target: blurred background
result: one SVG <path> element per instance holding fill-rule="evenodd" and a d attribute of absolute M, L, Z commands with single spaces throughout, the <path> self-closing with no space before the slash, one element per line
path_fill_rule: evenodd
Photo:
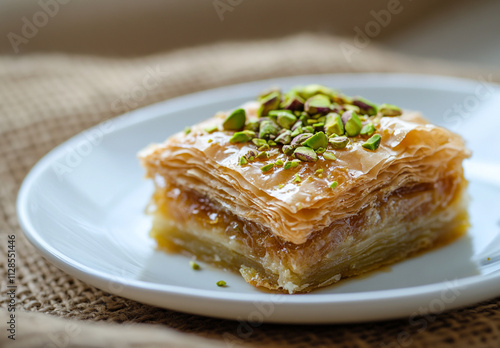
<path fill-rule="evenodd" d="M 304 1 L 290 0 L 140 0 L 40 0 L 34 1 L 0 0 L 0 54 L 20 54 L 36 52 L 64 52 L 113 56 L 134 56 L 166 51 L 178 48 L 221 41 L 281 37 L 301 32 L 321 33 L 346 37 L 354 48 L 373 43 L 379 44 L 393 51 L 414 55 L 496 67 L 500 67 L 500 1 L 490 0 L 469 1 L 463 0 L 375 0 L 367 1 L 333 0 L 329 1 L 315 0 Z"/>

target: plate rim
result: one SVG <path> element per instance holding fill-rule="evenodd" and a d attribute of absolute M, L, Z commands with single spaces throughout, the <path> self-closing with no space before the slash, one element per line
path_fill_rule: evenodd
<path fill-rule="evenodd" d="M 256 301 L 269 301 L 274 294 L 266 293 L 256 293 L 246 294 L 228 289 L 222 291 L 208 290 L 168 284 L 160 284 L 113 275 L 94 269 L 72 259 L 50 246 L 32 224 L 29 211 L 29 193 L 40 177 L 67 147 L 81 140 L 85 132 L 98 128 L 104 123 L 111 121 L 115 123 L 112 133 L 155 118 L 164 117 L 162 111 L 166 110 L 170 113 L 187 108 L 183 104 L 186 100 L 190 101 L 189 107 L 206 105 L 213 95 L 217 97 L 216 102 L 228 101 L 247 96 L 249 89 L 261 89 L 260 85 L 282 83 L 301 84 L 294 81 L 309 81 L 343 79 L 349 78 L 358 83 L 362 80 L 379 79 L 382 86 L 391 87 L 395 82 L 402 83 L 407 87 L 429 89 L 429 78 L 436 82 L 432 87 L 442 90 L 459 92 L 470 91 L 477 86 L 477 80 L 437 75 L 389 73 L 344 73 L 342 74 L 322 74 L 287 76 L 248 82 L 209 89 L 176 97 L 155 103 L 106 120 L 78 133 L 55 147 L 46 154 L 33 166 L 24 179 L 18 193 L 16 205 L 18 221 L 24 234 L 43 256 L 60 269 L 73 276 L 99 288 L 112 278 L 113 282 L 121 284 L 130 290 L 117 293 L 108 288 L 103 289 L 108 292 L 134 299 L 133 292 L 144 291 L 167 295 L 181 295 L 186 299 L 201 298 L 209 300 L 244 303 L 250 304 Z M 389 299 L 398 300 L 418 296 L 426 298 L 447 289 L 447 281 L 403 288 L 334 294 L 312 293 L 300 295 L 285 296 L 278 306 L 301 306 L 305 304 L 313 305 L 356 304 Z M 487 287 L 492 284 L 500 285 L 500 272 L 495 272 L 485 275 L 475 275 L 453 280 L 456 288 L 467 289 L 472 285 Z M 500 85 L 487 83 L 498 90 Z M 445 84 L 453 88 L 443 88 Z M 393 315 L 383 319 L 395 318 Z M 288 321 L 276 320 L 283 323 Z M 217 316 L 215 312 L 210 316 Z M 268 318 L 270 323 L 274 321 Z"/>

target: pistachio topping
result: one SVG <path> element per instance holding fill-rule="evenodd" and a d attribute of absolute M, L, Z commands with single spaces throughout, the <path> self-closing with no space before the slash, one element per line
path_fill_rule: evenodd
<path fill-rule="evenodd" d="M 367 141 L 362 144 L 362 148 L 363 147 L 370 150 L 375 150 L 379 147 L 381 139 L 381 136 L 378 134 L 374 134 L 374 135 L 367 140 Z"/>
<path fill-rule="evenodd" d="M 221 280 L 220 280 L 216 282 L 216 285 L 219 287 L 226 287 L 227 285 L 227 283 L 225 281 Z"/>
<path fill-rule="evenodd" d="M 329 139 L 329 144 L 335 149 L 344 149 L 347 145 L 349 143 L 349 139 L 345 136 L 337 136 Z"/>
<path fill-rule="evenodd" d="M 270 171 L 274 166 L 274 163 L 270 163 L 266 165 L 264 165 L 264 166 L 260 168 L 263 173 Z"/>
<path fill-rule="evenodd" d="M 402 114 L 402 110 L 398 107 L 394 105 L 388 104 L 383 104 L 381 105 L 380 105 L 378 111 L 384 116 L 399 116 Z"/>
<path fill-rule="evenodd" d="M 301 181 L 301 180 L 300 176 L 296 173 L 294 176 L 294 178 L 293 182 L 295 182 L 300 183 Z"/>
<path fill-rule="evenodd" d="M 211 125 L 213 126 L 206 127 L 204 130 L 209 134 L 213 133 L 217 131 L 218 131 L 218 126 L 216 125 Z"/>
<path fill-rule="evenodd" d="M 189 263 L 192 269 L 195 270 L 200 270 L 200 268 L 199 264 L 198 264 L 194 261 L 190 261 Z"/>
<path fill-rule="evenodd" d="M 332 189 L 334 189 L 338 186 L 338 182 L 337 181 L 333 181 L 330 185 L 331 190 Z"/>
<path fill-rule="evenodd" d="M 257 147 L 244 156 L 239 157 L 239 164 L 243 166 L 257 159 L 266 159 L 281 152 L 289 159 L 278 160 L 261 168 L 264 172 L 270 170 L 275 166 L 282 166 L 286 169 L 295 168 L 300 162 L 316 162 L 321 156 L 326 160 L 337 160 L 333 150 L 344 149 L 350 143 L 360 143 L 364 148 L 374 151 L 379 147 L 381 137 L 376 133 L 385 134 L 386 129 L 380 129 L 382 118 L 402 115 L 402 109 L 392 104 L 376 104 L 362 97 L 349 97 L 322 85 L 313 84 L 294 88 L 282 94 L 279 89 L 273 88 L 260 95 L 258 99 L 260 106 L 257 111 L 257 118 L 247 115 L 244 108 L 234 109 L 219 125 L 210 126 L 204 129 L 209 134 L 221 130 L 233 132 L 228 141 L 233 144 L 250 142 Z M 188 134 L 191 130 L 187 128 L 184 133 Z M 274 147 L 278 148 L 279 152 L 274 151 Z"/>
<path fill-rule="evenodd" d="M 230 143 L 242 143 L 250 141 L 255 135 L 255 132 L 246 130 L 238 132 L 235 132 L 233 135 L 229 140 Z"/>
<path fill-rule="evenodd" d="M 192 131 L 191 127 L 185 127 L 184 131 L 185 135 L 189 135 L 187 134 L 191 133 L 191 129 Z"/>
<path fill-rule="evenodd" d="M 294 156 L 302 161 L 307 162 L 315 162 L 319 159 L 316 153 L 313 149 L 309 147 L 302 146 L 297 148 L 294 152 Z"/>
<path fill-rule="evenodd" d="M 375 132 L 375 128 L 372 122 L 369 122 L 363 126 L 360 132 L 361 135 L 366 135 L 370 136 L 371 135 Z"/>
<path fill-rule="evenodd" d="M 353 111 L 350 110 L 343 113 L 342 118 L 345 130 L 348 136 L 352 137 L 357 136 L 360 132 L 362 128 L 362 125 L 360 120 L 357 114 Z"/>
<path fill-rule="evenodd" d="M 224 130 L 232 130 L 237 131 L 241 130 L 245 127 L 246 117 L 245 109 L 239 108 L 231 112 L 226 118 L 223 122 L 222 125 Z"/>
<path fill-rule="evenodd" d="M 302 143 L 302 145 L 307 146 L 315 150 L 319 149 L 320 148 L 326 148 L 328 145 L 328 139 L 326 135 L 322 132 L 320 131 L 315 134 Z"/>
<path fill-rule="evenodd" d="M 325 152 L 324 154 L 323 152 L 323 157 L 328 160 L 336 160 L 336 156 L 331 152 Z"/>

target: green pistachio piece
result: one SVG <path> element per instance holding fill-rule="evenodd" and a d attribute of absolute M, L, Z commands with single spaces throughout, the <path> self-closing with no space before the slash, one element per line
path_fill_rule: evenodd
<path fill-rule="evenodd" d="M 333 135 L 331 134 L 343 135 L 344 133 L 344 127 L 340 115 L 336 113 L 330 113 L 326 115 L 325 125 L 324 127 L 325 133 L 329 136 Z"/>
<path fill-rule="evenodd" d="M 362 144 L 362 147 L 373 151 L 377 149 L 379 146 L 381 141 L 381 137 L 379 134 L 375 134 Z"/>
<path fill-rule="evenodd" d="M 264 166 L 260 168 L 263 173 L 270 171 L 274 166 L 274 163 L 270 163 L 266 165 L 264 165 Z"/>
<path fill-rule="evenodd" d="M 368 122 L 370 123 L 365 124 L 362 128 L 360 132 L 361 135 L 366 135 L 370 136 L 371 135 L 375 132 L 375 128 L 372 122 Z"/>
<path fill-rule="evenodd" d="M 324 158 L 328 160 L 336 160 L 336 156 L 331 152 L 324 152 L 323 155 Z"/>
<path fill-rule="evenodd" d="M 317 114 L 324 115 L 331 111 L 331 103 L 330 99 L 326 96 L 322 94 L 318 94 L 306 100 L 305 105 L 305 111 L 310 115 L 315 115 Z"/>
<path fill-rule="evenodd" d="M 308 147 L 309 147 L 315 150 L 319 148 L 326 148 L 328 145 L 328 139 L 324 132 L 318 132 L 301 144 Z"/>
<path fill-rule="evenodd" d="M 300 183 L 301 181 L 301 180 L 300 176 L 296 173 L 294 176 L 294 178 L 293 182 L 295 182 Z"/>
<path fill-rule="evenodd" d="M 286 129 L 290 129 L 295 123 L 297 121 L 297 117 L 290 112 L 286 111 L 281 111 L 277 116 L 277 124 Z"/>
<path fill-rule="evenodd" d="M 259 134 L 259 138 L 264 139 L 269 139 L 272 135 L 273 137 L 277 135 L 280 129 L 278 125 L 274 122 L 271 120 L 266 120 L 261 122 L 260 127 Z"/>
<path fill-rule="evenodd" d="M 311 133 L 302 133 L 293 138 L 292 143 L 291 141 L 291 146 L 295 148 L 299 146 L 305 141 L 314 135 Z"/>
<path fill-rule="evenodd" d="M 249 130 L 253 131 L 257 133 L 259 130 L 260 123 L 257 121 L 250 121 L 246 123 L 244 128 L 245 130 Z"/>
<path fill-rule="evenodd" d="M 275 161 L 275 166 L 283 166 L 284 162 L 280 159 L 279 159 Z"/>
<path fill-rule="evenodd" d="M 189 133 L 191 133 L 192 129 L 191 131 L 191 127 L 185 127 L 184 132 L 187 136 Z"/>
<path fill-rule="evenodd" d="M 270 157 L 269 153 L 265 151 L 263 151 L 259 153 L 256 157 L 256 158 L 261 159 L 266 159 Z"/>
<path fill-rule="evenodd" d="M 218 287 L 226 287 L 227 283 L 225 281 L 221 280 L 219 281 L 217 281 L 216 284 Z"/>
<path fill-rule="evenodd" d="M 377 105 L 364 98 L 360 97 L 357 97 L 353 98 L 352 104 L 359 107 L 360 108 L 360 112 L 368 115 L 372 116 L 377 114 Z"/>
<path fill-rule="evenodd" d="M 357 113 L 360 113 L 361 111 L 359 107 L 355 105 L 348 104 L 344 104 L 343 106 L 345 110 L 349 110 L 353 111 Z"/>
<path fill-rule="evenodd" d="M 313 118 L 309 119 L 305 122 L 309 125 L 313 125 L 314 123 L 318 122 L 317 119 L 311 119 Z"/>
<path fill-rule="evenodd" d="M 227 116 L 222 125 L 224 130 L 229 130 L 238 131 L 243 129 L 245 125 L 246 119 L 246 114 L 244 109 L 240 108 L 233 110 L 228 116 Z"/>
<path fill-rule="evenodd" d="M 276 142 L 272 140 L 268 140 L 268 145 L 271 146 L 275 146 L 278 144 Z"/>
<path fill-rule="evenodd" d="M 394 105 L 388 104 L 383 104 L 381 105 L 380 105 L 378 111 L 384 116 L 399 116 L 402 114 L 402 110 L 398 107 Z"/>
<path fill-rule="evenodd" d="M 314 151 L 318 154 L 321 154 L 325 152 L 326 150 L 326 148 L 321 147 L 317 149 Z"/>
<path fill-rule="evenodd" d="M 260 101 L 264 99 L 270 95 L 270 94 L 277 93 L 281 95 L 281 91 L 280 88 L 276 87 L 271 87 L 267 89 L 260 93 L 257 99 Z"/>
<path fill-rule="evenodd" d="M 293 130 L 291 134 L 292 138 L 296 137 L 297 136 L 303 132 L 303 130 L 301 126 L 298 127 L 294 130 Z"/>
<path fill-rule="evenodd" d="M 259 147 L 264 146 L 262 145 L 267 145 L 267 144 L 266 140 L 257 138 L 253 138 L 255 139 L 252 139 L 252 143 Z"/>
<path fill-rule="evenodd" d="M 248 164 L 248 161 L 246 157 L 245 156 L 241 156 L 240 159 L 239 163 L 241 164 L 239 165 L 243 165 L 241 166 Z"/>
<path fill-rule="evenodd" d="M 303 131 L 309 133 L 313 133 L 314 131 L 314 127 L 310 126 L 305 126 L 307 127 L 303 127 Z"/>
<path fill-rule="evenodd" d="M 191 260 L 189 263 L 192 269 L 195 270 L 199 270 L 200 268 L 199 264 L 198 264 L 195 262 Z"/>
<path fill-rule="evenodd" d="M 343 122 L 345 131 L 347 135 L 351 137 L 356 136 L 361 132 L 362 126 L 361 122 L 358 116 L 355 112 L 351 111 L 347 111 L 343 113 L 342 117 L 341 117 Z"/>
<path fill-rule="evenodd" d="M 303 125 L 307 124 L 307 120 L 309 117 L 309 115 L 305 112 L 303 112 L 299 117 L 298 115 L 299 119 Z"/>
<path fill-rule="evenodd" d="M 242 143 L 250 141 L 251 139 L 255 137 L 255 132 L 247 130 L 243 130 L 245 131 L 235 132 L 233 135 L 229 140 L 230 143 Z"/>
<path fill-rule="evenodd" d="M 284 145 L 282 148 L 282 152 L 287 155 L 289 156 L 293 154 L 294 150 L 294 147 L 289 145 Z"/>
<path fill-rule="evenodd" d="M 322 94 L 326 96 L 331 96 L 335 94 L 335 92 L 329 88 L 325 86 L 317 84 L 311 84 L 298 88 L 297 91 L 300 96 L 305 99 L 305 100 L 310 98 L 315 95 Z"/>
<path fill-rule="evenodd" d="M 314 162 L 318 160 L 318 158 L 316 152 L 311 148 L 303 146 L 297 148 L 294 152 L 294 156 L 302 161 L 307 162 Z"/>
<path fill-rule="evenodd" d="M 338 185 L 338 182 L 337 181 L 333 181 L 330 186 L 331 189 L 335 189 Z"/>
<path fill-rule="evenodd" d="M 276 91 L 271 93 L 264 97 L 260 100 L 261 104 L 257 112 L 258 117 L 259 116 L 267 116 L 270 111 L 278 108 L 281 100 L 281 96 L 280 92 Z"/>
<path fill-rule="evenodd" d="M 267 144 L 265 144 L 261 146 L 257 149 L 260 151 L 263 151 L 271 149 L 269 148 L 271 147 Z"/>
<path fill-rule="evenodd" d="M 323 129 L 324 125 L 324 123 L 322 122 L 318 122 L 320 123 L 315 123 L 311 126 L 315 128 L 319 128 Z"/>
<path fill-rule="evenodd" d="M 206 126 L 205 131 L 210 134 L 215 132 L 218 131 L 218 127 L 217 125 L 213 125 L 208 127 L 207 128 Z"/>
<path fill-rule="evenodd" d="M 291 161 L 287 161 L 284 166 L 285 171 L 286 170 L 297 167 L 300 163 L 301 161 L 297 159 L 295 159 Z"/>
<path fill-rule="evenodd" d="M 278 143 L 282 143 L 280 144 L 286 145 L 290 144 L 292 139 L 291 134 L 292 133 L 288 130 L 286 130 L 278 136 L 275 140 Z"/>
<path fill-rule="evenodd" d="M 285 94 L 285 99 L 283 103 L 283 109 L 294 111 L 302 111 L 304 107 L 304 99 L 297 94 L 293 92 L 286 95 Z"/>
<path fill-rule="evenodd" d="M 343 136 L 339 136 L 328 139 L 330 144 L 331 144 L 334 149 L 344 149 L 347 145 L 349 143 L 349 139 L 347 137 Z"/>

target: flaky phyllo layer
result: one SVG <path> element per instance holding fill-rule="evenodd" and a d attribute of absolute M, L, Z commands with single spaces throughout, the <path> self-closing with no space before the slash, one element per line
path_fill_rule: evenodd
<path fill-rule="evenodd" d="M 165 143 L 151 145 L 138 154 L 149 178 L 153 178 L 159 189 L 172 185 L 208 198 L 239 218 L 256 224 L 267 230 L 284 241 L 299 245 L 306 243 L 313 233 L 323 229 L 335 222 L 352 217 L 385 195 L 421 185 L 437 190 L 437 205 L 445 209 L 457 194 L 458 188 L 464 185 L 462 161 L 470 155 L 459 136 L 443 128 L 430 124 L 416 112 L 404 112 L 400 117 L 383 117 L 377 120 L 377 131 L 381 136 L 380 146 L 375 152 L 361 146 L 361 142 L 350 141 L 346 148 L 332 151 L 337 159 L 329 160 L 321 157 L 315 162 L 304 162 L 294 168 L 286 169 L 282 166 L 276 166 L 270 171 L 263 173 L 262 168 L 267 163 L 285 162 L 290 158 L 277 148 L 271 148 L 268 152 L 271 157 L 257 160 L 241 165 L 240 158 L 256 147 L 251 142 L 241 143 L 229 143 L 234 132 L 220 130 L 225 117 L 223 113 L 193 127 L 189 133 L 181 132 L 168 139 Z M 245 106 L 247 120 L 257 119 L 256 111 L 259 104 L 250 103 Z M 208 133 L 206 129 L 218 125 L 219 131 Z M 444 181 L 452 185 L 445 190 L 438 183 Z M 331 184 L 335 181 L 339 184 L 332 189 Z"/>

